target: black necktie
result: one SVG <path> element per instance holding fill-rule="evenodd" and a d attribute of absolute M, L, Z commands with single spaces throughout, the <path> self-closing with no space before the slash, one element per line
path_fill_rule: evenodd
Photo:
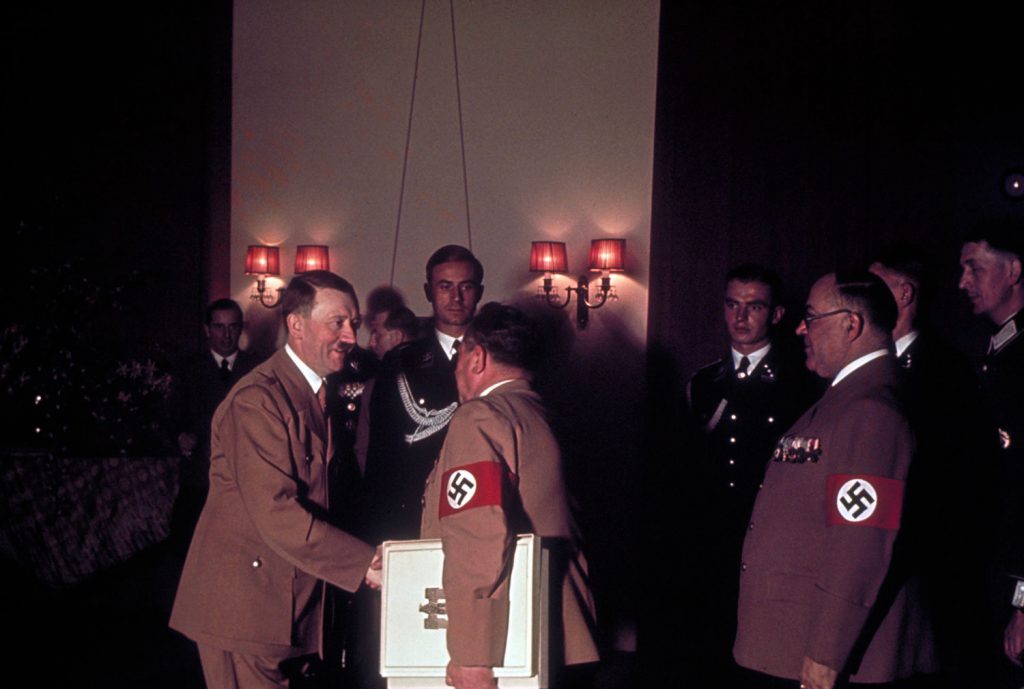
<path fill-rule="evenodd" d="M 736 373 L 737 378 L 741 380 L 745 380 L 748 376 L 747 370 L 749 366 L 750 362 L 748 356 L 743 356 L 740 361 Z"/>
<path fill-rule="evenodd" d="M 229 380 L 231 371 L 229 361 L 225 358 L 221 359 L 220 371 L 221 377 L 223 381 L 227 382 Z"/>

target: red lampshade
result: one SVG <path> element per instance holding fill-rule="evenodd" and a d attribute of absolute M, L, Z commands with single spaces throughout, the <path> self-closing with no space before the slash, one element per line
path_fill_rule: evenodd
<path fill-rule="evenodd" d="M 249 245 L 247 251 L 245 263 L 245 273 L 248 275 L 280 275 L 279 247 L 260 245 Z"/>
<path fill-rule="evenodd" d="M 328 247 L 319 245 L 298 245 L 296 252 L 294 273 L 299 274 L 316 270 L 330 270 Z"/>
<path fill-rule="evenodd" d="M 624 271 L 625 239 L 598 239 L 592 240 L 590 254 L 590 271 Z"/>
<path fill-rule="evenodd" d="M 534 241 L 531 246 L 530 271 L 537 272 L 563 273 L 568 272 L 566 246 L 564 242 Z"/>

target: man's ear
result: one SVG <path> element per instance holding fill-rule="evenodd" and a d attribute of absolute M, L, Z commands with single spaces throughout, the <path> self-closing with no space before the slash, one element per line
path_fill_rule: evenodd
<path fill-rule="evenodd" d="M 286 327 L 288 336 L 290 337 L 294 335 L 301 337 L 303 325 L 303 318 L 297 313 L 292 312 L 286 318 Z"/>
<path fill-rule="evenodd" d="M 429 303 L 433 304 L 433 300 L 429 282 L 425 282 L 423 286 L 425 296 L 428 302 Z"/>
<path fill-rule="evenodd" d="M 470 358 L 469 363 L 470 371 L 475 374 L 480 374 L 486 369 L 489 364 L 488 354 L 482 345 L 478 344 L 469 352 Z"/>
<path fill-rule="evenodd" d="M 898 301 L 900 306 L 903 307 L 907 306 L 915 302 L 917 298 L 918 290 L 916 285 L 909 281 L 903 281 L 900 286 L 899 298 Z"/>
<path fill-rule="evenodd" d="M 780 305 L 773 308 L 772 313 L 771 324 L 776 325 L 781 321 L 785 313 L 785 307 Z"/>
<path fill-rule="evenodd" d="M 1020 284 L 1022 277 L 1022 263 L 1020 259 L 1015 258 L 1010 260 L 1009 272 L 1009 276 L 1012 284 Z"/>
<path fill-rule="evenodd" d="M 847 322 L 848 338 L 851 342 L 859 337 L 863 333 L 865 324 L 863 316 L 860 313 L 852 312 L 847 315 Z"/>

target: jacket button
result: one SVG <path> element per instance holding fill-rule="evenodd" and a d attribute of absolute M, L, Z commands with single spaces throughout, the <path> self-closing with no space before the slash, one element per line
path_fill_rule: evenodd
<path fill-rule="evenodd" d="M 357 409 L 356 404 L 353 402 L 349 402 L 346 407 L 348 411 L 353 412 Z"/>
<path fill-rule="evenodd" d="M 260 558 L 258 557 L 252 561 L 251 565 L 255 570 L 255 568 L 259 568 L 262 566 L 262 562 Z"/>
<path fill-rule="evenodd" d="M 754 528 L 754 522 L 752 522 L 748 525 L 748 529 L 751 530 Z"/>
<path fill-rule="evenodd" d="M 747 571 L 747 565 L 744 561 L 744 563 L 741 563 L 741 567 L 740 568 L 743 572 Z"/>

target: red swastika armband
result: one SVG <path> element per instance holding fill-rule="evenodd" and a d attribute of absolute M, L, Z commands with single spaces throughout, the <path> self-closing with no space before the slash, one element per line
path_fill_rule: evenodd
<path fill-rule="evenodd" d="M 443 474 L 441 484 L 442 493 L 439 500 L 439 519 L 474 508 L 490 505 L 501 506 L 506 468 L 500 463 L 484 461 L 450 469 Z"/>
<path fill-rule="evenodd" d="M 829 475 L 826 480 L 826 522 L 827 526 L 842 525 L 864 526 L 893 530 L 899 529 L 901 518 L 905 482 L 889 478 L 867 475 Z"/>

